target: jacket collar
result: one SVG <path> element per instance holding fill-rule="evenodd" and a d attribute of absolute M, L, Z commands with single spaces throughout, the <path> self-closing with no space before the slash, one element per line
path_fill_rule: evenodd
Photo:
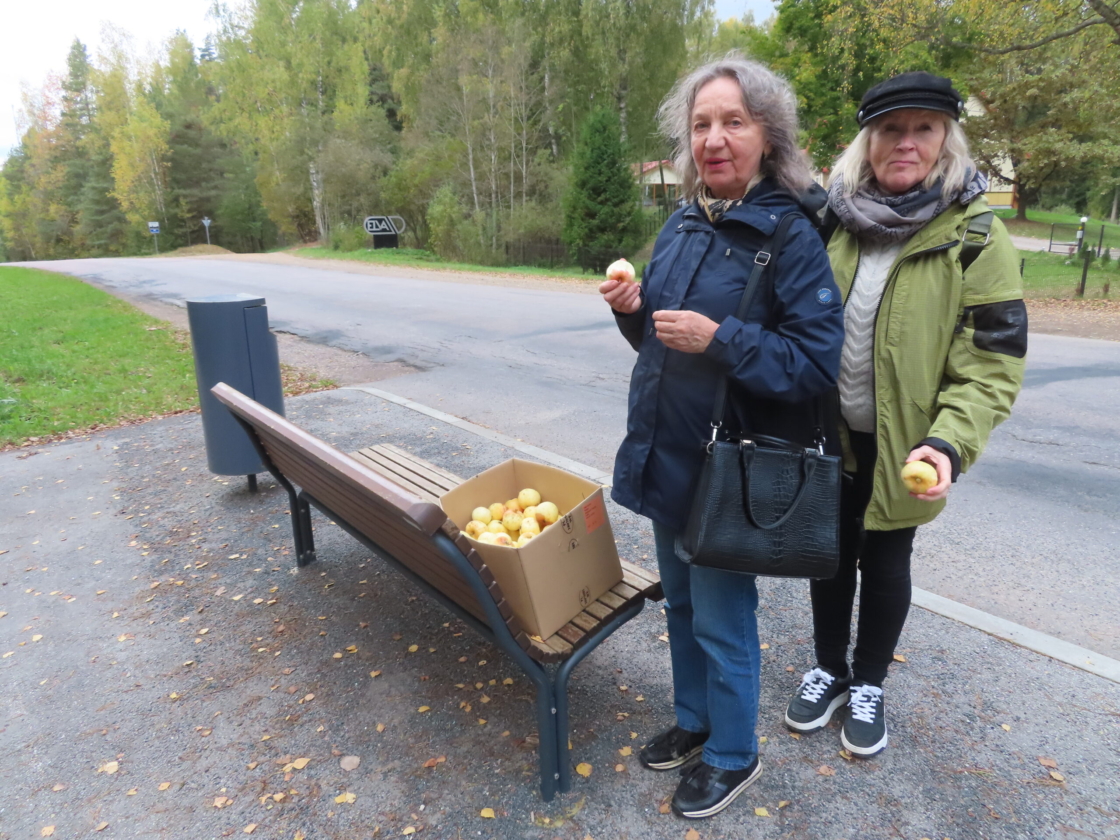
<path fill-rule="evenodd" d="M 729 222 L 737 222 L 751 226 L 766 236 L 773 234 L 781 217 L 797 207 L 796 201 L 776 184 L 771 178 L 767 177 L 745 195 L 743 203 L 729 209 L 717 224 L 721 226 Z M 683 218 L 690 226 L 698 224 L 708 227 L 712 226 L 698 201 L 693 201 L 684 211 Z"/>

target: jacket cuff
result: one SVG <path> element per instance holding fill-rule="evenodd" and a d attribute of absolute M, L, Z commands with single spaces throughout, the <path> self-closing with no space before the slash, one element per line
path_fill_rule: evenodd
<path fill-rule="evenodd" d="M 935 437 L 929 437 L 919 442 L 914 448 L 922 446 L 928 446 L 940 452 L 948 457 L 951 463 L 951 481 L 956 483 L 961 471 L 961 459 L 959 453 L 953 445 L 942 439 Z"/>
<path fill-rule="evenodd" d="M 721 323 L 714 334 L 712 339 L 703 354 L 714 360 L 727 364 L 731 364 L 726 358 L 729 344 L 745 325 L 744 322 L 733 316 L 727 316 Z"/>

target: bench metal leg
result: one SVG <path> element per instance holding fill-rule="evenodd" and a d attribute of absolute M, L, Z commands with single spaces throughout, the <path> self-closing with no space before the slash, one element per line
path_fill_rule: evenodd
<path fill-rule="evenodd" d="M 570 657 L 559 666 L 554 678 L 556 739 L 559 751 L 557 764 L 559 773 L 558 788 L 561 793 L 571 790 L 571 762 L 568 755 L 569 727 L 568 712 L 569 708 L 567 692 L 568 681 L 575 667 L 604 640 L 622 625 L 639 614 L 646 604 L 644 599 L 632 605 L 598 630 Z"/>
<path fill-rule="evenodd" d="M 310 512 L 310 505 L 304 493 L 300 491 L 291 495 L 291 514 L 296 554 L 297 567 L 303 567 L 308 565 L 316 559 L 315 555 L 314 540 Z"/>

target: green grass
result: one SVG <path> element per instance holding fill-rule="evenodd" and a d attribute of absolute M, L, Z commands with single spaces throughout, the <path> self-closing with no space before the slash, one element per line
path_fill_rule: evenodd
<path fill-rule="evenodd" d="M 137 311 L 129 305 L 74 278 L 32 269 L 0 267 L 0 307 L 5 314 L 0 329 L 0 446 L 23 443 L 27 439 L 159 415 L 198 406 L 191 351 L 184 336 L 171 333 L 169 326 Z"/>
<path fill-rule="evenodd" d="M 1004 222 L 1010 233 L 1015 235 L 1028 236 L 1049 240 L 1052 224 L 1079 224 L 1081 216 L 1073 214 L 1065 214 L 1036 210 L 1027 210 L 1028 221 L 1024 222 L 1015 220 L 1016 211 L 1012 209 L 1002 209 L 994 211 Z M 1114 247 L 1120 247 L 1120 225 L 1113 224 L 1103 219 L 1090 218 L 1087 226 L 1092 244 L 1096 244 L 1102 223 L 1105 228 L 1105 240 L 1113 242 Z"/>
<path fill-rule="evenodd" d="M 550 268 L 519 266 L 492 266 L 444 261 L 431 252 L 415 249 L 361 249 L 354 251 L 336 251 L 322 246 L 312 246 L 293 251 L 295 255 L 316 259 L 340 259 L 367 263 L 427 269 L 465 271 L 494 274 L 511 274 L 529 277 L 545 277 L 563 279 L 597 280 L 599 276 L 581 271 L 578 267 L 562 267 Z M 634 264 L 639 276 L 644 266 L 644 262 Z"/>
<path fill-rule="evenodd" d="M 1029 298 L 1074 298 L 1079 287 L 1083 266 L 1082 262 L 1062 255 L 1037 252 L 1020 251 L 1020 257 L 1024 261 L 1023 281 L 1025 295 Z M 1120 263 L 1114 260 L 1104 265 L 1095 259 L 1091 264 L 1086 280 L 1085 298 L 1096 298 L 1116 296 L 1120 297 Z M 1106 283 L 1109 289 L 1105 294 Z"/>

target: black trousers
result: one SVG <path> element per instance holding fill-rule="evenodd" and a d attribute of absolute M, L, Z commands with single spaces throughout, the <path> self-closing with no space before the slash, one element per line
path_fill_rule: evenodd
<path fill-rule="evenodd" d="M 860 606 L 852 670 L 854 680 L 882 687 L 908 614 L 911 597 L 910 562 L 916 527 L 885 531 L 864 531 L 863 516 L 872 493 L 872 472 L 877 454 L 874 434 L 850 432 L 851 444 L 857 463 L 857 472 L 845 479 L 841 502 L 841 556 L 837 575 L 829 580 L 813 580 L 810 585 L 814 625 L 814 639 L 818 665 L 838 675 L 847 674 L 851 623 L 856 586 L 856 570 L 860 571 Z"/>

